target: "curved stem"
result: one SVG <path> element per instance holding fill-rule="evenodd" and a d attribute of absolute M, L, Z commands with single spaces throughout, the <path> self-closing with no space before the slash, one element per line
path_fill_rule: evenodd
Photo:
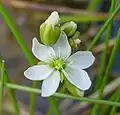
<path fill-rule="evenodd" d="M 102 81 L 103 83 L 102 78 L 106 64 L 107 55 L 109 40 L 111 36 L 112 28 L 112 26 L 113 20 L 112 20 L 108 27 L 106 32 L 105 43 L 105 48 L 102 54 L 101 59 L 100 68 L 99 66 L 98 74 L 96 82 L 96 89 L 99 89 L 101 85 L 101 83 Z M 111 6 L 109 12 L 110 15 L 113 13 L 116 7 L 116 0 L 112 0 Z M 98 103 L 97 105 L 96 103 L 93 107 L 92 111 L 92 115 L 96 115 L 97 113 L 97 111 L 99 107 Z M 97 98 L 101 99 L 100 96 Z M 99 93 L 100 95 L 100 90 Z"/>
<path fill-rule="evenodd" d="M 108 19 L 103 26 L 99 31 L 97 35 L 96 35 L 88 48 L 88 50 L 91 50 L 96 43 L 100 40 L 100 37 L 106 29 L 116 15 L 120 10 L 120 3 L 117 7 Z"/>
<path fill-rule="evenodd" d="M 103 104 L 114 106 L 120 107 L 120 103 L 109 101 L 101 100 L 92 98 L 80 97 L 70 95 L 66 94 L 58 93 L 54 93 L 53 96 L 61 98 L 65 98 L 74 100 L 83 101 L 90 103 Z M 41 90 L 40 89 L 32 88 L 25 86 L 18 85 L 9 83 L 5 83 L 5 87 L 13 89 L 15 89 L 28 92 L 33 93 L 31 92 L 41 94 Z M 0 83 L 1 85 L 1 81 Z"/>

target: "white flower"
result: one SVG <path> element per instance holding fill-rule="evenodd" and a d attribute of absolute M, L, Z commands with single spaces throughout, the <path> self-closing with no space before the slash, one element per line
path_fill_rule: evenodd
<path fill-rule="evenodd" d="M 91 85 L 91 81 L 87 73 L 83 70 L 81 69 L 85 69 L 92 65 L 95 59 L 91 52 L 89 51 L 79 51 L 76 53 L 70 56 L 71 52 L 71 48 L 68 42 L 66 34 L 63 32 L 62 31 L 59 39 L 55 45 L 52 46 L 54 47 L 46 46 L 44 45 L 39 43 L 36 38 L 33 38 L 33 42 L 32 51 L 36 58 L 37 58 L 43 62 L 47 63 L 45 65 L 41 65 L 39 64 L 31 67 L 27 69 L 24 73 L 25 77 L 31 80 L 43 80 L 42 87 L 42 96 L 45 97 L 53 95 L 56 91 L 59 85 L 61 79 L 60 72 L 64 72 L 63 73 L 67 79 L 71 83 L 75 86 L 82 90 L 87 90 Z"/>

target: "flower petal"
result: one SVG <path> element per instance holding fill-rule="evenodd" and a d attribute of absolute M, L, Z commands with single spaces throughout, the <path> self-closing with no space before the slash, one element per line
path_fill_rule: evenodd
<path fill-rule="evenodd" d="M 47 24 L 52 24 L 53 27 L 54 25 L 55 27 L 56 23 L 57 25 L 60 19 L 57 11 L 52 12 L 51 14 L 45 22 Z"/>
<path fill-rule="evenodd" d="M 84 70 L 72 68 L 70 67 L 66 68 L 68 69 L 63 70 L 64 74 L 69 81 L 71 83 L 77 87 L 82 90 L 86 90 L 90 88 L 89 87 L 91 86 L 91 81 L 87 73 L 87 72 L 84 71 Z"/>
<path fill-rule="evenodd" d="M 95 60 L 95 58 L 90 51 L 80 51 L 76 53 L 75 53 L 67 59 L 67 62 L 71 64 L 68 64 L 72 67 L 80 68 L 81 69 L 85 69 L 92 65 Z"/>
<path fill-rule="evenodd" d="M 31 80 L 43 80 L 47 78 L 53 71 L 54 69 L 49 67 L 48 65 L 34 65 L 36 66 L 29 67 L 24 73 L 25 77 Z"/>
<path fill-rule="evenodd" d="M 43 97 L 47 97 L 53 95 L 56 91 L 59 85 L 60 79 L 60 75 L 59 71 L 54 71 L 48 78 L 43 81 L 42 88 L 42 95 Z"/>
<path fill-rule="evenodd" d="M 40 60 L 45 62 L 49 62 L 49 60 L 50 58 L 55 56 L 55 53 L 52 47 L 43 45 L 39 43 L 37 39 L 34 37 L 33 40 L 32 53 L 33 51 L 34 56 Z"/>
<path fill-rule="evenodd" d="M 56 44 L 52 46 L 54 47 L 53 48 L 55 52 L 58 57 L 61 57 L 65 59 L 69 57 L 71 53 L 71 48 L 68 41 L 66 34 L 63 32 L 61 32 L 60 36 Z"/>

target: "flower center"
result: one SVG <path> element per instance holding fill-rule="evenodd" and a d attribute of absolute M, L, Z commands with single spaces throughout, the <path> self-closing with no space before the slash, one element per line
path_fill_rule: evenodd
<path fill-rule="evenodd" d="M 55 59 L 51 62 L 50 66 L 51 66 L 55 69 L 59 71 L 61 71 L 64 67 L 65 69 L 65 65 L 64 60 L 63 60 L 59 58 L 56 59 Z"/>

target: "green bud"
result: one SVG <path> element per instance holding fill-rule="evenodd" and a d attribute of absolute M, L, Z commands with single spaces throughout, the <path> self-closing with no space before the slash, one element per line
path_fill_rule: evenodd
<path fill-rule="evenodd" d="M 61 30 L 60 29 L 59 27 L 55 27 L 53 28 L 51 24 L 48 24 L 48 25 L 44 23 L 40 26 L 40 37 L 43 44 L 47 45 L 51 45 L 55 44 L 58 39 L 60 35 Z"/>
<path fill-rule="evenodd" d="M 60 35 L 60 31 L 61 32 L 59 25 L 58 27 L 59 21 L 60 20 L 59 17 L 58 13 L 54 11 L 42 25 L 41 23 L 40 30 L 40 37 L 43 44 L 47 45 L 51 45 L 55 44 L 58 39 Z"/>
<path fill-rule="evenodd" d="M 75 96 L 79 96 L 83 97 L 84 95 L 84 91 L 82 91 L 70 83 L 69 81 L 65 80 L 66 87 L 71 94 Z"/>
<path fill-rule="evenodd" d="M 76 31 L 77 27 L 77 24 L 75 22 L 71 21 L 72 22 L 68 22 L 61 26 L 61 30 L 65 32 L 68 37 L 70 37 L 74 35 Z"/>
<path fill-rule="evenodd" d="M 74 35 L 75 36 L 72 36 L 69 40 L 70 46 L 73 48 L 77 50 L 78 49 L 81 42 L 80 37 L 80 32 L 76 31 Z"/>

